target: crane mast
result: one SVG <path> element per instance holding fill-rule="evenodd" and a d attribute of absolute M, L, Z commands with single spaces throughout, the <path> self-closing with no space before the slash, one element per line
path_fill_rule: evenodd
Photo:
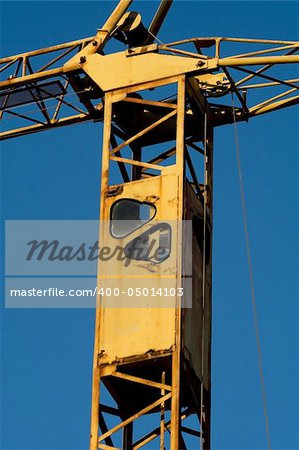
<path fill-rule="evenodd" d="M 269 72 L 274 67 L 299 63 L 298 42 L 293 41 L 213 37 L 193 38 L 163 44 L 154 42 L 170 7 L 171 1 L 162 1 L 148 28 L 144 25 L 139 12 L 127 11 L 132 2 L 121 0 L 100 30 L 92 37 L 0 59 L 0 90 L 1 120 L 13 116 L 12 126 L 0 132 L 2 140 L 86 121 L 103 122 L 102 168 L 99 246 L 113 248 L 119 245 L 124 249 L 125 259 L 116 258 L 99 264 L 93 367 L 90 450 L 120 448 L 114 437 L 121 433 L 121 448 L 128 450 L 139 449 L 154 441 L 155 448 L 175 450 L 189 448 L 188 436 L 197 437 L 200 449 L 211 449 L 211 352 L 213 189 L 213 133 L 215 127 L 241 121 L 299 103 L 298 78 L 281 79 Z M 127 46 L 123 51 L 106 53 L 106 46 L 112 38 Z M 123 302 L 117 296 L 105 297 L 106 288 L 127 293 Z M 103 385 L 116 406 L 101 402 Z M 150 416 L 152 428 L 145 434 L 140 424 Z M 159 295 L 149 296 L 148 292 L 174 292 L 170 299 Z M 153 241 L 158 250 L 154 256 L 147 251 Z M 117 168 L 122 179 L 116 184 L 114 175 Z M 112 423 L 108 416 L 117 418 L 117 424 Z M 245 49 L 236 55 L 236 47 Z M 273 95 L 272 89 L 281 89 Z"/>

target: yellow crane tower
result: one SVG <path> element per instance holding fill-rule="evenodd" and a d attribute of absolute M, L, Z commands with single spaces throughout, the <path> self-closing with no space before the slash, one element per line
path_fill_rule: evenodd
<path fill-rule="evenodd" d="M 197 37 L 163 44 L 156 39 L 172 1 L 161 1 L 149 27 L 144 26 L 139 12 L 127 11 L 133 1 L 121 0 L 100 30 L 92 37 L 0 59 L 0 94 L 1 118 L 9 115 L 18 118 L 18 125 L 0 132 L 1 140 L 91 120 L 103 122 L 100 247 L 123 247 L 126 260 L 121 262 L 117 256 L 99 265 L 93 368 L 90 450 L 119 448 L 113 442 L 114 434 L 123 430 L 122 449 L 137 450 L 154 441 L 155 448 L 187 449 L 186 435 L 198 436 L 200 449 L 210 450 L 211 368 L 211 315 L 213 200 L 213 127 L 249 120 L 256 116 L 297 104 L 299 100 L 297 79 L 281 79 L 268 73 L 273 66 L 298 63 L 298 42 L 216 37 Z M 151 432 L 134 439 L 140 418 L 148 415 L 156 422 Z M 100 403 L 100 387 L 103 383 L 118 407 L 114 407 Z M 120 52 L 104 53 L 104 48 L 110 39 L 115 39 L 127 46 Z M 110 177 L 113 166 L 119 167 L 123 182 L 116 185 Z M 25 112 L 29 103 L 43 114 L 42 120 Z M 193 429 L 184 425 L 184 420 L 193 415 L 198 419 Z M 269 98 L 267 88 L 280 85 L 282 92 Z M 258 92 L 263 99 L 253 104 L 249 102 L 252 90 Z M 231 54 L 231 43 L 237 43 L 245 49 L 238 54 Z M 117 425 L 108 426 L 105 414 L 118 417 Z M 50 113 L 47 102 L 56 98 L 56 109 Z M 157 248 L 152 255 L 147 251 L 152 241 Z M 116 292 L 126 293 L 124 300 L 119 300 Z M 104 295 L 108 287 L 113 295 L 108 298 Z M 165 90 L 171 94 L 162 100 Z M 39 57 L 44 62 L 38 67 Z"/>

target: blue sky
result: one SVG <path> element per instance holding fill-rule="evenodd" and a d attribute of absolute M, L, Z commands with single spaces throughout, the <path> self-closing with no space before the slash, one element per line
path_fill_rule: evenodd
<path fill-rule="evenodd" d="M 255 285 L 260 326 L 272 445 L 273 449 L 298 449 L 298 287 L 296 278 L 298 273 L 298 111 L 295 107 L 254 119 L 238 126 L 239 131 Z M 2 300 L 1 323 L 1 404 L 2 412 L 1 449 L 6 450 L 82 450 L 88 447 L 94 310 L 4 310 Z M 215 131 L 214 263 L 213 286 L 213 356 L 212 443 L 215 450 L 266 449 L 266 442 L 246 258 L 235 150 L 232 125 Z M 1 144 L 2 219 L 98 219 L 101 148 L 101 125 L 91 123 L 6 141 Z M 298 2 L 227 2 L 175 1 L 159 37 L 164 42 L 196 36 L 230 36 L 298 40 Z M 8 1 L 1 4 L 1 55 L 5 56 L 91 35 L 102 25 L 116 2 Z M 142 11 L 146 22 L 152 15 L 157 2 L 142 2 L 135 3 L 135 9 Z"/>

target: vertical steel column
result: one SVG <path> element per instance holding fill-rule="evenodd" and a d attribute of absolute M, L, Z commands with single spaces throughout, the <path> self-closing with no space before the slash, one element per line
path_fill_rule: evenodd
<path fill-rule="evenodd" d="M 100 299 L 97 295 L 96 302 L 95 335 L 94 342 L 93 372 L 92 385 L 91 425 L 90 440 L 90 450 L 98 450 L 99 422 L 99 408 L 100 386 L 100 368 L 98 364 L 98 357 L 99 351 L 98 347 L 99 343 L 99 330 L 101 309 L 100 306 Z M 110 141 L 111 131 L 112 109 L 112 101 L 111 94 L 108 92 L 105 96 L 104 125 L 103 136 L 102 163 L 101 193 L 107 188 L 109 179 L 109 161 Z M 104 204 L 101 203 L 100 208 L 100 221 L 104 216 Z"/>
<path fill-rule="evenodd" d="M 183 74 L 178 80 L 177 104 L 176 143 L 176 162 L 178 177 L 178 209 L 177 213 L 179 230 L 178 231 L 177 266 L 177 283 L 181 283 L 182 261 L 181 262 L 182 252 L 181 241 L 180 237 L 181 233 L 181 222 L 183 215 L 183 192 L 184 186 L 185 148 L 184 132 L 185 124 L 185 98 L 186 92 L 185 77 Z M 176 307 L 175 342 L 172 359 L 172 389 L 171 412 L 171 429 L 170 450 L 179 450 L 180 434 L 180 365 L 181 343 L 181 305 L 180 298 L 177 297 Z"/>
<path fill-rule="evenodd" d="M 132 450 L 133 438 L 133 422 L 124 427 L 123 432 L 123 450 Z"/>
<path fill-rule="evenodd" d="M 208 111 L 207 114 L 206 143 L 206 186 L 207 190 L 206 195 L 206 202 L 210 225 L 210 240 L 209 238 L 210 246 L 208 250 L 210 255 L 210 272 L 207 277 L 205 290 L 207 298 L 211 300 L 205 304 L 204 318 L 205 316 L 204 333 L 207 339 L 205 347 L 206 373 L 207 385 L 203 394 L 204 416 L 205 420 L 204 441 L 203 446 L 204 450 L 210 450 L 211 446 L 211 361 L 212 317 L 212 257 L 213 213 L 213 130 L 214 132 Z M 209 279 L 211 283 L 207 283 Z"/>
<path fill-rule="evenodd" d="M 188 447 L 184 442 L 181 430 L 181 404 L 182 398 L 181 385 L 182 341 L 181 324 L 182 320 L 181 299 L 177 296 L 175 310 L 175 332 L 172 349 L 171 360 L 171 383 L 171 390 L 164 400 L 159 400 L 131 415 L 127 413 L 125 403 L 119 413 L 120 423 L 109 430 L 101 430 L 103 435 L 99 436 L 99 405 L 101 377 L 116 376 L 119 367 L 99 366 L 99 353 L 100 327 L 102 311 L 99 297 L 97 301 L 93 376 L 90 450 L 104 449 L 112 443 L 111 437 L 114 433 L 123 430 L 122 450 L 129 450 L 136 448 L 140 448 L 160 435 L 160 449 L 165 447 L 164 433 L 166 428 L 170 430 L 170 450 L 181 450 Z M 178 235 L 176 251 L 176 288 L 181 287 L 182 279 L 183 250 L 182 235 L 182 220 L 184 216 L 185 187 L 188 182 L 185 177 L 186 155 L 186 138 L 184 133 L 186 116 L 186 78 L 184 74 L 162 82 L 136 86 L 136 91 L 153 87 L 177 83 L 176 130 L 176 161 L 171 170 L 175 175 L 173 187 L 176 191 L 176 203 L 177 231 Z M 204 339 L 203 351 L 202 404 L 202 414 L 200 406 L 189 405 L 191 409 L 203 418 L 201 427 L 204 437 L 203 450 L 210 450 L 210 358 L 211 314 L 210 303 L 211 287 L 208 274 L 205 285 L 205 304 L 203 329 Z M 105 200 L 109 186 L 109 160 L 115 160 L 114 153 L 110 151 L 112 112 L 113 103 L 118 101 L 120 95 L 124 93 L 125 89 L 121 89 L 105 94 L 104 125 L 102 163 L 101 206 L 100 219 L 107 218 L 107 204 Z M 213 130 L 208 119 L 205 138 L 206 155 L 205 164 L 206 173 L 205 178 L 206 186 L 205 199 L 209 223 L 211 227 L 212 215 L 213 155 Z M 134 442 L 132 433 L 135 420 L 158 406 L 160 410 L 160 423 L 158 428 Z M 118 378 L 126 379 L 133 383 L 144 383 L 150 385 L 154 382 L 145 375 L 144 379 L 124 374 L 120 378 L 121 368 Z M 133 156 L 135 163 L 141 161 L 142 153 L 134 151 Z M 170 421 L 165 423 L 165 411 L 170 405 Z M 165 371 L 162 375 L 161 396 L 165 391 Z M 101 242 L 106 242 L 103 230 L 100 235 Z M 132 405 L 128 405 L 128 411 L 133 410 Z M 135 169 L 135 178 L 140 179 Z M 124 159 L 125 163 L 129 163 L 129 159 Z M 199 431 L 194 431 L 195 435 L 199 435 Z M 101 272 L 97 271 L 100 280 Z M 207 109 L 207 118 L 209 113 Z M 183 431 L 187 430 L 186 426 Z"/>

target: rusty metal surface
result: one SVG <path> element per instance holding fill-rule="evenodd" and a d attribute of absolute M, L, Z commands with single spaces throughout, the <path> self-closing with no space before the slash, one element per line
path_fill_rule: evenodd
<path fill-rule="evenodd" d="M 42 110 L 45 120 L 37 119 L 37 114 L 27 114 L 25 107 L 19 110 L 6 106 L 0 111 L 4 129 L 0 134 L 0 140 L 37 132 L 86 120 L 103 120 L 102 116 L 98 113 L 98 107 L 104 92 L 122 87 L 129 93 L 128 88 L 138 90 L 138 84 L 158 80 L 162 80 L 171 75 L 185 74 L 189 77 L 194 75 L 199 88 L 210 104 L 213 126 L 220 126 L 233 122 L 233 112 L 229 100 L 232 93 L 236 95 L 237 102 L 235 106 L 236 120 L 241 121 L 283 108 L 298 104 L 298 78 L 280 77 L 275 70 L 273 76 L 271 70 L 279 65 L 290 67 L 299 62 L 299 57 L 295 54 L 299 47 L 299 42 L 276 40 L 215 37 L 209 38 L 192 38 L 161 45 L 156 44 L 142 45 L 120 52 L 103 54 L 102 50 L 112 36 L 117 23 L 131 2 L 122 0 L 106 23 L 94 37 L 75 41 L 0 59 L 0 90 L 7 89 L 13 90 L 33 84 L 37 85 L 44 80 L 68 81 L 68 95 L 57 97 L 57 106 L 60 111 L 61 101 L 67 101 L 83 115 L 73 121 L 69 112 L 62 117 L 56 113 L 52 118 L 46 101 L 42 106 L 37 99 L 35 105 L 37 110 Z M 24 121 L 24 126 L 14 125 L 13 121 L 7 121 L 11 128 L 6 128 L 6 117 L 16 116 Z M 226 48 L 233 43 L 245 47 L 245 51 L 238 54 Z M 278 86 L 285 89 L 277 95 L 271 90 Z M 258 91 L 260 97 L 246 94 L 252 89 Z M 253 78 L 257 78 L 256 84 L 245 84 Z M 164 15 L 168 8 L 162 3 L 161 10 Z M 194 51 L 186 50 L 185 45 L 194 46 Z M 213 51 L 211 55 L 204 55 L 207 48 Z M 41 65 L 35 64 L 42 56 Z M 79 86 L 74 89 L 76 77 Z M 253 46 L 252 51 L 247 50 L 249 45 Z M 97 98 L 92 94 L 97 90 Z"/>
<path fill-rule="evenodd" d="M 153 308 L 153 300 L 149 297 L 149 307 L 138 307 L 138 298 L 134 296 L 126 300 L 126 306 L 122 308 L 119 299 L 109 299 L 109 306 L 103 309 L 100 325 L 99 346 L 99 352 L 101 356 L 101 364 L 112 363 L 116 360 L 129 358 L 135 355 L 143 355 L 150 351 L 169 350 L 174 344 L 174 308 Z M 153 225 L 151 224 L 146 225 L 130 234 L 127 238 L 115 239 L 109 232 L 109 221 L 111 205 L 123 198 L 128 199 L 134 199 L 141 202 L 148 202 L 155 199 L 156 215 L 157 220 L 177 221 L 177 177 L 175 173 L 170 175 L 164 175 L 150 179 L 128 183 L 122 186 L 122 192 L 117 195 L 109 196 L 109 189 L 102 196 L 105 212 L 104 220 L 107 220 L 107 230 L 102 230 L 105 236 L 105 246 L 113 248 L 119 244 L 123 249 L 128 242 Z M 158 266 L 150 262 L 132 261 L 128 267 L 124 267 L 123 263 L 117 260 L 117 255 L 107 263 L 103 262 L 99 268 L 99 283 L 104 289 L 109 286 L 111 288 L 118 287 L 122 292 L 130 288 L 143 287 L 158 289 L 161 285 L 161 277 L 168 276 L 166 286 L 172 286 L 176 284 L 176 248 L 175 233 L 173 233 L 171 257 Z M 137 303 L 136 309 L 132 306 Z"/>
<path fill-rule="evenodd" d="M 207 111 L 207 104 L 199 92 L 192 92 L 192 84 L 187 86 L 185 77 L 177 76 L 177 102 L 160 106 L 156 100 L 144 100 L 136 96 L 124 103 L 125 88 L 106 93 L 103 150 L 103 169 L 101 195 L 101 219 L 105 221 L 100 230 L 100 246 L 114 247 L 119 244 L 123 248 L 149 230 L 155 221 L 172 222 L 171 252 L 169 257 L 160 264 L 132 258 L 128 268 L 115 257 L 99 264 L 98 277 L 98 287 L 123 290 L 142 286 L 158 289 L 164 286 L 173 287 L 183 286 L 182 268 L 191 255 L 190 249 L 182 240 L 181 219 L 192 219 L 194 215 L 203 216 L 203 198 L 211 213 L 211 178 L 208 178 L 209 193 L 192 169 L 190 183 L 185 174 L 185 146 L 191 144 L 188 162 L 191 168 L 195 149 L 204 162 L 204 151 L 192 143 L 192 138 L 184 133 L 189 113 L 186 109 L 186 96 L 194 96 L 193 112 L 203 120 Z M 125 299 L 126 304 L 122 305 L 118 297 L 111 295 L 107 301 L 102 294 L 99 298 L 96 326 L 93 390 L 93 417 L 91 450 L 95 450 L 100 384 L 104 384 L 119 407 L 122 422 L 114 429 L 107 431 L 103 425 L 99 443 L 103 449 L 102 441 L 113 436 L 115 431 L 126 427 L 144 414 L 151 414 L 160 410 L 170 410 L 171 424 L 170 450 L 178 450 L 182 444 L 183 438 L 180 428 L 182 408 L 189 408 L 201 421 L 205 436 L 204 449 L 209 450 L 210 369 L 210 291 L 211 259 L 206 274 L 206 306 L 203 312 L 202 277 L 199 270 L 202 265 L 202 231 L 199 227 L 194 234 L 193 286 L 194 292 L 192 309 L 181 309 L 179 296 L 170 304 L 165 303 L 165 298 L 156 300 L 135 295 Z M 115 235 L 112 228 L 113 208 L 124 199 L 152 206 L 156 209 L 152 220 L 122 235 Z M 128 137 L 126 133 L 112 127 L 112 114 L 119 127 L 117 108 L 122 102 L 122 108 L 134 106 L 161 109 L 160 119 L 152 122 L 150 126 L 143 125 Z M 161 153 L 159 142 L 160 131 L 159 124 L 163 119 L 168 127 L 175 116 L 175 146 Z M 109 185 L 109 173 L 113 164 L 121 163 L 141 170 L 127 170 L 128 179 L 117 185 Z M 154 164 L 147 161 L 146 153 L 142 151 L 145 140 L 140 142 L 140 138 L 146 137 L 151 132 L 157 156 L 153 157 Z M 162 376 L 171 390 L 169 399 L 163 401 L 161 383 Z M 122 158 L 122 150 L 140 144 L 140 152 L 132 152 L 132 157 Z M 161 86 L 161 80 L 139 84 L 136 89 Z M 160 423 L 158 435 L 163 443 L 164 429 Z M 164 79 L 162 85 L 173 84 L 176 78 Z M 115 131 L 121 143 L 112 138 Z M 156 174 L 148 176 L 151 169 L 156 169 Z M 175 155 L 175 161 L 168 162 L 168 158 Z M 200 437 L 200 430 L 190 430 Z M 205 341 L 202 353 L 201 342 L 204 336 Z M 148 441 L 146 437 L 135 448 Z M 211 161 L 209 152 L 208 167 Z"/>
<path fill-rule="evenodd" d="M 98 288 L 124 291 L 144 287 L 158 289 L 164 286 L 177 288 L 184 285 L 183 268 L 190 256 L 182 239 L 179 223 L 183 218 L 193 220 L 192 239 L 192 308 L 181 308 L 180 298 L 176 295 L 174 303 L 161 304 L 133 295 L 122 305 L 116 295 L 106 300 L 101 293 L 97 299 L 93 369 L 90 450 L 115 448 L 112 437 L 114 433 L 123 430 L 123 450 L 137 449 L 160 436 L 160 449 L 164 448 L 164 432 L 170 431 L 170 450 L 185 448 L 183 432 L 200 437 L 202 450 L 210 450 L 211 358 L 211 322 L 213 156 L 213 127 L 242 120 L 299 103 L 298 80 L 272 77 L 268 72 L 274 65 L 299 63 L 298 42 L 287 41 L 216 37 L 187 39 L 166 44 L 153 44 L 152 34 L 159 30 L 171 3 L 162 1 L 149 29 L 145 29 L 138 13 L 125 13 L 132 2 L 128 0 L 121 0 L 103 26 L 93 37 L 0 59 L 1 120 L 11 115 L 24 120 L 24 126 L 15 126 L 0 133 L 0 140 L 89 120 L 104 121 L 102 164 L 101 211 L 102 226 L 99 239 L 101 247 L 125 246 L 151 228 L 151 224 L 145 223 L 120 239 L 111 232 L 111 209 L 119 200 L 128 199 L 155 206 L 156 220 L 173 222 L 169 257 L 159 264 L 131 257 L 130 266 L 123 265 L 116 256 L 107 262 L 101 262 L 98 269 Z M 144 415 L 160 412 L 160 425 L 133 443 L 133 423 Z M 33 87 L 36 94 L 33 103 L 43 119 L 21 112 L 28 102 L 17 103 L 14 96 Z M 263 101 L 249 105 L 246 94 L 249 89 L 262 90 L 278 86 L 286 90 L 276 95 L 268 94 Z M 175 84 L 176 92 L 167 103 L 159 98 L 144 100 L 141 94 Z M 103 55 L 103 48 L 113 36 L 117 39 L 124 32 L 128 33 L 122 41 L 129 44 L 129 50 Z M 64 84 L 61 92 L 47 97 L 39 94 L 45 85 L 42 79 Z M 118 408 L 100 406 L 100 386 L 103 382 Z M 196 430 L 180 426 L 183 418 L 196 413 L 200 424 Z M 111 187 L 109 174 L 113 165 L 119 168 L 124 181 Z M 238 54 L 223 51 L 226 43 L 245 44 L 246 51 Z M 107 426 L 103 413 L 112 412 L 119 417 L 119 423 L 111 428 Z M 199 179 L 194 157 L 194 149 L 201 157 L 203 179 Z M 46 103 L 49 98 L 57 101 L 53 116 L 49 113 Z M 35 70 L 31 61 L 43 56 L 44 64 Z M 226 103 L 234 93 L 238 103 L 235 108 Z M 153 147 L 157 153 L 148 157 L 143 147 Z M 64 105 L 72 108 L 72 113 L 60 115 Z M 247 84 L 254 77 L 262 78 L 263 83 Z M 165 422 L 164 412 L 170 410 L 170 422 Z M 158 147 L 171 141 L 171 148 Z M 127 40 L 130 31 L 134 49 Z M 249 44 L 257 45 L 257 49 L 247 50 Z M 186 44 L 193 46 L 193 52 L 185 48 Z M 232 78 L 231 68 L 238 72 Z M 15 106 L 21 107 L 19 113 L 14 110 Z M 123 156 L 125 149 L 130 153 Z"/>

